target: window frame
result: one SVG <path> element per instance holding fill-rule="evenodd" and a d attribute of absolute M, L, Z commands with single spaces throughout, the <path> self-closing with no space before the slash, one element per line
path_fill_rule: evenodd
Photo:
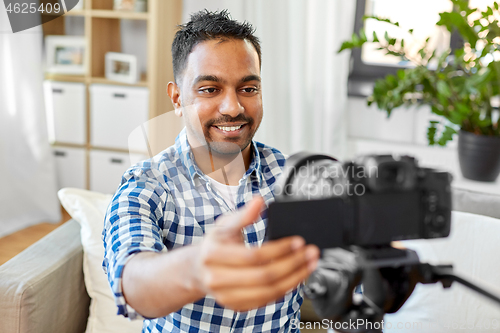
<path fill-rule="evenodd" d="M 348 96 L 355 97 L 367 97 L 372 94 L 373 88 L 376 80 L 383 78 L 389 74 L 396 75 L 397 70 L 406 68 L 405 67 L 396 65 L 378 65 L 368 64 L 362 61 L 361 55 L 362 49 L 360 48 L 355 48 L 351 50 L 351 54 L 349 66 L 348 87 Z M 366 0 L 356 0 L 356 5 L 354 27 L 353 31 L 359 33 L 360 29 L 363 28 L 364 24 L 363 16 L 365 15 L 366 5 Z M 458 33 L 455 32 L 450 35 L 450 45 L 452 50 L 463 47 L 463 41 Z"/>

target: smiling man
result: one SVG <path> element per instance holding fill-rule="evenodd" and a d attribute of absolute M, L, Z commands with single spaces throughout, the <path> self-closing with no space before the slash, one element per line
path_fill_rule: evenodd
<path fill-rule="evenodd" d="M 273 199 L 276 178 L 281 174 L 285 160 L 280 151 L 252 140 L 263 118 L 260 70 L 260 45 L 250 25 L 231 20 L 227 12 L 212 13 L 205 11 L 193 15 L 190 21 L 177 32 L 172 47 L 175 82 L 169 82 L 168 91 L 177 115 L 184 118 L 186 127 L 178 136 L 175 144 L 156 156 L 129 169 L 123 177 L 122 182 L 108 209 L 103 234 L 105 250 L 104 265 L 120 314 L 132 318 L 144 317 L 143 332 L 247 332 L 291 332 L 302 301 L 301 283 L 316 267 L 320 251 L 314 246 L 306 246 L 299 236 L 263 243 L 267 220 L 262 212 Z"/>

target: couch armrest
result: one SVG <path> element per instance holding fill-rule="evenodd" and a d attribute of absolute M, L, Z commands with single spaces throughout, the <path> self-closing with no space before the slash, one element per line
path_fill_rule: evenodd
<path fill-rule="evenodd" d="M 0 332 L 13 333 L 24 332 L 85 332 L 89 310 L 90 299 L 85 288 L 82 266 L 83 258 L 83 252 L 80 240 L 80 225 L 74 220 L 70 220 L 4 264 L 0 266 Z"/>

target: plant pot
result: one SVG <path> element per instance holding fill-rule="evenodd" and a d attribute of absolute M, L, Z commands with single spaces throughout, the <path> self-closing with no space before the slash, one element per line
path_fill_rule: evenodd
<path fill-rule="evenodd" d="M 464 177 L 473 180 L 487 182 L 494 182 L 500 173 L 500 137 L 492 136 L 477 135 L 473 133 L 461 130 L 459 134 L 458 151 L 460 168 Z"/>

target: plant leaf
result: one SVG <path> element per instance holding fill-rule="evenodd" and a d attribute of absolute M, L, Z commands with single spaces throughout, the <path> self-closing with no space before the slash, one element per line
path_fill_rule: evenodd
<path fill-rule="evenodd" d="M 359 32 L 359 38 L 361 41 L 366 42 L 367 40 L 367 38 L 365 32 L 363 28 L 361 28 Z"/>
<path fill-rule="evenodd" d="M 437 130 L 437 126 L 439 123 L 439 121 L 433 121 L 431 120 L 428 127 L 427 134 L 428 144 L 431 146 L 436 144 L 436 140 L 435 139 Z"/>
<path fill-rule="evenodd" d="M 336 52 L 339 53 L 346 49 L 352 49 L 356 47 L 352 42 L 348 41 L 344 41 L 341 46 L 339 50 Z"/>
<path fill-rule="evenodd" d="M 449 86 L 447 82 L 441 80 L 437 82 L 437 89 L 440 94 L 447 98 L 451 96 L 451 94 L 452 94 Z"/>
<path fill-rule="evenodd" d="M 439 14 L 441 19 L 435 25 L 445 26 L 448 30 L 448 31 L 452 32 L 456 29 L 458 29 L 459 33 L 465 40 L 465 41 L 470 43 L 472 48 L 475 48 L 479 37 L 472 27 L 468 24 L 467 17 L 463 17 L 460 13 L 456 12 L 444 12 Z"/>
<path fill-rule="evenodd" d="M 438 139 L 438 144 L 441 146 L 446 146 L 447 142 L 452 140 L 453 139 L 453 135 L 457 133 L 455 129 L 451 127 L 447 126 L 445 126 L 445 129 L 442 134 L 439 140 Z"/>

